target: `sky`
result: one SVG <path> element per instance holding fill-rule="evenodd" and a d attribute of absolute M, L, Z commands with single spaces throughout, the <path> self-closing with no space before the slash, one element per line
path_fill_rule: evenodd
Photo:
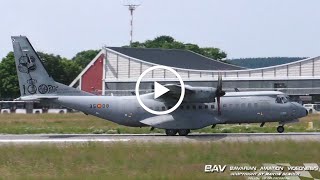
<path fill-rule="evenodd" d="M 320 0 L 203 0 L 199 1 L 191 0 L 140 0 L 141 5 L 136 10 L 134 16 L 134 41 L 144 41 L 162 35 L 169 35 L 182 42 L 197 44 L 201 47 L 217 47 L 228 53 L 228 58 L 296 56 L 301 57 L 307 57 L 320 56 Z M 128 1 L 115 0 L 11 0 L 0 0 L 0 58 L 5 57 L 12 48 L 10 36 L 15 35 L 26 35 L 36 50 L 56 54 L 69 58 L 73 57 L 77 52 L 90 49 L 99 49 L 103 46 L 121 46 L 129 44 L 130 16 L 127 7 L 122 6 Z"/>

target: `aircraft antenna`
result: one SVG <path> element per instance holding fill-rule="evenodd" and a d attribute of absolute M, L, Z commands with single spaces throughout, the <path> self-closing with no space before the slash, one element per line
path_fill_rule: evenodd
<path fill-rule="evenodd" d="M 128 9 L 130 12 L 131 19 L 130 20 L 130 47 L 131 47 L 133 40 L 133 19 L 134 11 L 137 10 L 135 9 L 141 5 L 142 4 L 135 2 L 136 3 L 132 2 L 128 2 L 123 5 L 129 8 Z"/>

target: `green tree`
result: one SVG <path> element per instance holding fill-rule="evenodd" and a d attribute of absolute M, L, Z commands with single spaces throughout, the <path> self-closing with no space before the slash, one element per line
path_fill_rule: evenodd
<path fill-rule="evenodd" d="M 73 61 L 69 60 L 63 60 L 61 61 L 62 67 L 62 72 L 64 76 L 64 80 L 63 78 L 64 83 L 62 81 L 61 83 L 65 84 L 69 85 L 80 73 L 82 70 L 82 68 L 77 64 Z"/>
<path fill-rule="evenodd" d="M 131 46 L 131 47 L 140 48 L 153 48 L 174 49 L 178 49 L 189 50 L 191 51 L 205 56 L 216 60 L 221 60 L 227 57 L 227 54 L 219 49 L 219 48 L 210 47 L 200 48 L 198 45 L 189 43 L 185 43 L 177 41 L 173 38 L 170 36 L 159 36 L 152 40 L 148 40 L 144 42 L 133 42 Z M 130 47 L 128 46 L 123 46 L 126 47 Z"/>
<path fill-rule="evenodd" d="M 83 69 L 87 66 L 87 64 L 91 62 L 92 58 L 93 60 L 94 58 L 99 52 L 99 50 L 85 50 L 87 51 L 82 51 L 76 54 L 76 56 L 72 58 L 72 62 L 73 61 Z"/>
<path fill-rule="evenodd" d="M 11 52 L 4 58 L 3 58 L 0 64 L 0 97 L 3 98 L 12 98 L 19 97 L 20 93 L 19 88 L 17 75 L 16 71 L 14 55 L 13 52 Z"/>

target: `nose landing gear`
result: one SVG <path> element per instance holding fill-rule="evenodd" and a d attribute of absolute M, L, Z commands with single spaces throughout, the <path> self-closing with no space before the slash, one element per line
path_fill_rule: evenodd
<path fill-rule="evenodd" d="M 190 133 L 190 129 L 166 129 L 165 131 L 166 135 L 171 136 L 175 136 L 178 132 L 179 136 L 186 136 Z"/>
<path fill-rule="evenodd" d="M 284 131 L 284 127 L 285 126 L 281 125 L 277 127 L 277 132 L 279 133 L 283 133 Z"/>

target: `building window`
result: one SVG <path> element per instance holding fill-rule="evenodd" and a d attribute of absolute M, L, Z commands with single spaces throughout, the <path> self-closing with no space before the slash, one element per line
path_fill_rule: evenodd
<path fill-rule="evenodd" d="M 207 109 L 208 109 L 208 105 L 205 105 L 204 108 Z"/>
<path fill-rule="evenodd" d="M 196 105 L 193 105 L 192 108 L 195 109 L 196 109 Z"/>
<path fill-rule="evenodd" d="M 202 109 L 202 105 L 199 105 L 198 108 L 201 109 Z"/>
<path fill-rule="evenodd" d="M 275 89 L 282 88 L 287 88 L 287 85 L 284 83 L 274 83 L 274 87 Z"/>
<path fill-rule="evenodd" d="M 211 109 L 214 109 L 216 107 L 213 105 L 211 105 Z"/>

